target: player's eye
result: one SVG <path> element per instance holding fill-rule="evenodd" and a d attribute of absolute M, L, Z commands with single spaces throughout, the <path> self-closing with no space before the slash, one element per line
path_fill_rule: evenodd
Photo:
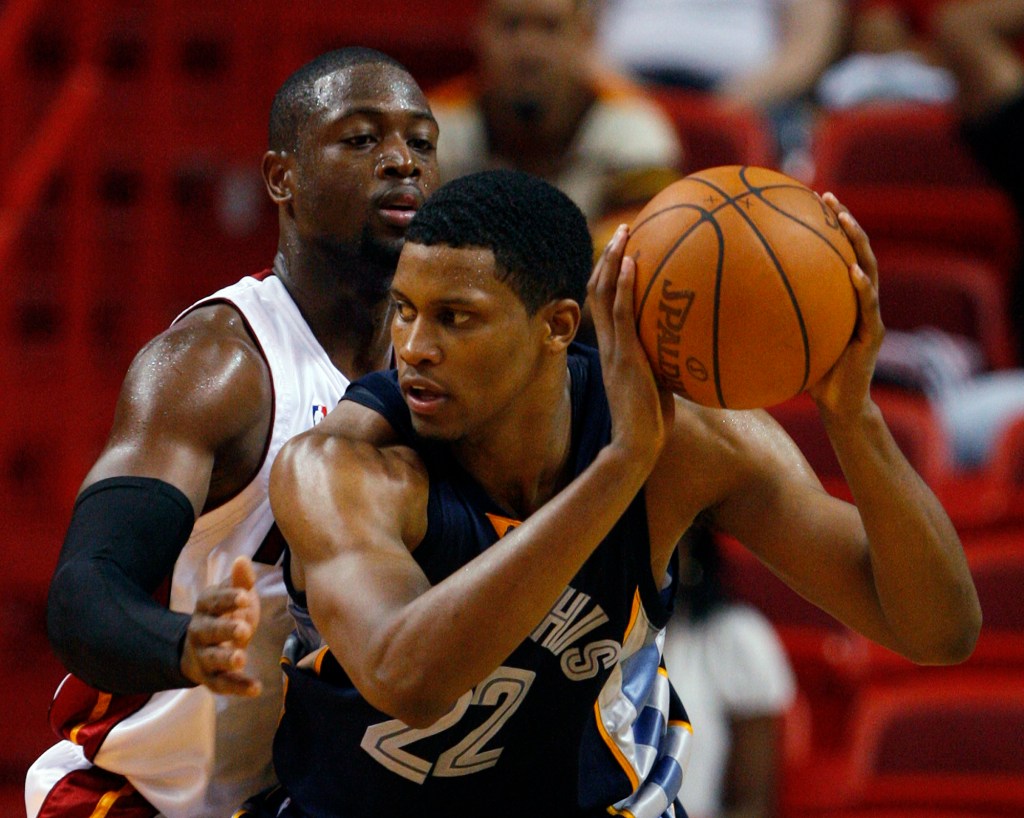
<path fill-rule="evenodd" d="M 349 136 L 343 139 L 343 142 L 354 147 L 365 147 L 370 146 L 376 143 L 375 137 L 371 134 L 364 133 Z"/>
<path fill-rule="evenodd" d="M 417 151 L 426 153 L 435 150 L 435 145 L 432 139 L 421 137 L 409 139 L 407 144 L 412 148 Z"/>
<path fill-rule="evenodd" d="M 416 314 L 414 309 L 410 305 L 405 302 L 394 299 L 392 301 L 396 319 L 406 323 L 414 320 Z"/>
<path fill-rule="evenodd" d="M 470 313 L 462 310 L 446 309 L 439 314 L 439 318 L 444 325 L 457 328 L 462 327 L 468 324 L 472 317 Z"/>

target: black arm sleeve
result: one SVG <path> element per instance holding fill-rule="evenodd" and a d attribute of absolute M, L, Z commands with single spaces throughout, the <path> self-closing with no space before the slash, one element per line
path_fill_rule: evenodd
<path fill-rule="evenodd" d="M 52 646 L 68 670 L 92 686 L 113 693 L 152 693 L 160 690 L 194 686 L 180 671 L 181 647 L 191 615 L 173 612 L 153 598 L 153 594 L 168 577 L 195 524 L 194 509 L 186 496 L 174 486 L 155 478 L 119 477 L 99 481 L 82 492 L 76 503 L 51 585 L 47 603 L 47 631 Z"/>

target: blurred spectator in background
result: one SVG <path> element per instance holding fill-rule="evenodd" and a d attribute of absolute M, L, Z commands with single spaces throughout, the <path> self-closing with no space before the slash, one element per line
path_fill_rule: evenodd
<path fill-rule="evenodd" d="M 601 47 L 607 60 L 649 81 L 710 92 L 725 103 L 755 106 L 766 111 L 773 123 L 783 170 L 803 160 L 806 151 L 812 119 L 811 93 L 822 72 L 840 53 L 845 40 L 846 0 L 610 0 L 600 28 Z"/>
<path fill-rule="evenodd" d="M 871 102 L 915 102 L 933 104 L 948 104 L 956 95 L 956 79 L 941 63 L 930 34 L 926 4 L 900 2 L 896 0 L 856 0 L 851 5 L 849 45 L 847 55 L 826 70 L 817 86 L 817 100 L 823 107 L 832 109 L 845 108 Z"/>
<path fill-rule="evenodd" d="M 1024 61 L 1024 2 L 1020 0 L 958 0 L 938 6 L 933 21 L 935 41 L 947 65 L 956 77 L 959 87 L 957 103 L 962 114 L 965 137 L 975 156 L 986 169 L 995 183 L 1004 188 L 1014 202 L 1020 224 L 1024 224 Z M 1024 264 L 1019 263 L 1011 284 L 1010 304 L 1019 360 L 1024 361 Z"/>
<path fill-rule="evenodd" d="M 675 612 L 669 624 L 663 653 L 671 682 L 685 704 L 694 728 L 694 748 L 679 798 L 691 818 L 765 818 L 775 814 L 778 773 L 781 760 L 781 718 L 795 700 L 796 682 L 786 653 L 770 622 L 755 608 L 732 601 L 723 589 L 722 558 L 714 533 L 698 522 L 684 536 L 678 549 L 680 580 Z"/>
<path fill-rule="evenodd" d="M 592 225 L 609 211 L 620 210 L 623 200 L 647 199 L 660 188 L 647 174 L 680 168 L 683 154 L 673 124 L 642 88 L 600 66 L 594 49 L 597 6 L 593 0 L 484 0 L 477 28 L 477 72 L 457 79 L 431 94 L 431 104 L 444 137 L 439 143 L 438 162 L 446 179 L 489 168 L 515 168 L 540 176 L 561 189 L 580 206 Z"/>

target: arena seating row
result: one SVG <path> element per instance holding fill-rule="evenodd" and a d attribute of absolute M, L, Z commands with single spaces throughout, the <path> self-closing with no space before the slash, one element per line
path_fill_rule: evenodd
<path fill-rule="evenodd" d="M 990 816 L 1018 815 L 1024 808 L 1024 788 L 1021 776 L 1020 738 L 1024 731 L 1024 602 L 1018 593 L 1024 576 L 1024 546 L 1019 528 L 965 537 L 965 549 L 984 613 L 984 625 L 974 653 L 965 664 L 949 668 L 920 667 L 854 633 L 797 595 L 738 543 L 724 538 L 727 586 L 733 595 L 763 610 L 777 629 L 796 673 L 800 695 L 795 711 L 787 717 L 783 755 L 782 810 L 783 818 L 817 818 L 872 807 L 977 809 Z"/>
<path fill-rule="evenodd" d="M 811 760 L 783 795 L 786 816 L 794 818 L 843 814 L 840 810 L 856 808 L 919 809 L 969 809 L 988 816 L 1018 816 L 1024 808 L 1024 759 L 1020 752 L 1020 738 L 1024 729 L 1024 692 L 1018 675 L 992 673 L 939 675 L 899 680 L 887 685 L 874 684 L 863 687 L 853 702 L 847 744 L 840 752 Z"/>

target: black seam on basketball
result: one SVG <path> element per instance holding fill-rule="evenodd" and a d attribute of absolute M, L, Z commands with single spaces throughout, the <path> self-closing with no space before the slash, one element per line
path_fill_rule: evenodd
<path fill-rule="evenodd" d="M 723 397 L 719 366 L 718 342 L 719 326 L 718 310 L 720 298 L 720 289 L 724 258 L 724 237 L 720 226 L 711 212 L 692 204 L 680 204 L 667 207 L 652 214 L 634 227 L 631 232 L 634 236 L 641 227 L 658 216 L 673 210 L 684 209 L 692 209 L 700 213 L 700 217 L 682 234 L 664 255 L 650 277 L 639 304 L 639 308 L 635 311 L 637 325 L 643 314 L 649 294 L 666 264 L 689 235 L 701 224 L 707 222 L 711 224 L 717 235 L 719 248 L 716 273 L 716 284 L 713 305 L 712 374 L 719 403 L 723 408 L 727 408 Z"/>
<path fill-rule="evenodd" d="M 660 215 L 679 209 L 692 209 L 700 212 L 700 217 L 677 240 L 661 259 L 649 279 L 636 311 L 637 323 L 645 308 L 646 302 L 650 292 L 659 277 L 664 266 L 681 244 L 697 226 L 708 220 L 713 221 L 706 210 L 695 205 L 687 204 L 681 204 L 667 207 L 654 213 L 632 229 L 631 233 L 635 236 L 641 227 Z"/>
<path fill-rule="evenodd" d="M 775 184 L 758 187 L 751 186 L 741 172 L 741 179 L 749 186 L 746 192 L 738 196 L 728 197 L 713 183 L 700 177 L 695 176 L 691 177 L 716 191 L 723 196 L 723 202 L 711 211 L 712 215 L 727 206 L 735 206 L 737 202 L 751 195 L 755 196 L 760 201 L 777 213 L 798 224 L 822 240 L 840 259 L 846 266 L 846 260 L 842 253 L 829 237 L 782 209 L 762 195 L 764 191 L 787 190 L 792 190 L 817 196 L 813 191 L 803 185 L 795 184 Z M 819 199 L 819 204 L 824 208 L 825 206 Z M 745 167 L 741 171 L 745 171 L 749 168 Z"/>
<path fill-rule="evenodd" d="M 722 229 L 713 215 L 709 220 L 714 226 L 718 239 L 718 254 L 716 268 L 715 286 L 713 304 L 712 353 L 712 369 L 717 399 L 722 408 L 727 408 L 723 393 L 720 373 L 719 358 L 719 315 L 725 251 L 725 241 Z"/>
<path fill-rule="evenodd" d="M 739 197 L 733 197 L 728 195 L 714 183 L 696 176 L 695 180 L 714 190 L 725 200 L 715 212 L 729 205 L 743 218 L 762 244 L 777 272 L 788 294 L 800 331 L 804 354 L 804 370 L 801 384 L 798 391 L 803 391 L 809 379 L 810 359 L 809 338 L 798 300 L 785 272 L 779 260 L 770 244 L 750 217 L 738 204 Z M 765 201 L 759 194 L 760 189 L 752 185 L 746 177 L 747 165 L 739 169 L 740 180 L 748 187 L 748 191 L 761 201 Z M 799 185 L 774 185 L 769 187 L 776 189 L 781 188 L 801 189 Z"/>
<path fill-rule="evenodd" d="M 782 189 L 791 189 L 807 193 L 818 199 L 818 203 L 825 211 L 827 207 L 811 189 L 795 185 L 772 185 L 759 188 L 750 188 L 750 192 L 754 194 L 758 199 L 775 212 L 796 223 L 807 230 L 827 244 L 830 249 L 839 257 L 845 267 L 847 263 L 845 258 L 841 252 L 828 236 L 782 209 L 762 195 L 763 191 Z"/>

